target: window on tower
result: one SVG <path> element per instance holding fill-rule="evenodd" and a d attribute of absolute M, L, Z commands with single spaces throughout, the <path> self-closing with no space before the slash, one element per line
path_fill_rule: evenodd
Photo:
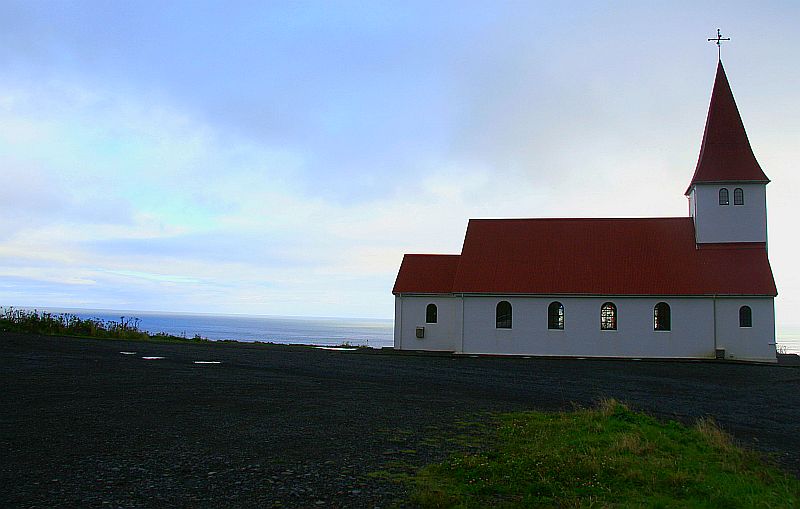
<path fill-rule="evenodd" d="M 729 205 L 729 192 L 727 188 L 721 188 L 719 192 L 719 204 L 722 205 Z"/>
<path fill-rule="evenodd" d="M 737 187 L 734 191 L 734 205 L 743 205 L 744 203 L 744 196 L 743 189 Z"/>

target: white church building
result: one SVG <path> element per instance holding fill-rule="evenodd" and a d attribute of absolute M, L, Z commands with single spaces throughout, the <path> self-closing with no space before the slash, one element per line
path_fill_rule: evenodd
<path fill-rule="evenodd" d="M 446 351 L 469 354 L 641 358 L 718 358 L 776 363 L 774 301 L 777 291 L 768 258 L 766 186 L 770 182 L 754 156 L 724 70 L 719 61 L 697 166 L 685 194 L 689 202 L 689 217 L 617 219 L 470 219 L 460 255 L 405 254 L 394 286 L 395 304 L 394 348 L 404 350 Z"/>

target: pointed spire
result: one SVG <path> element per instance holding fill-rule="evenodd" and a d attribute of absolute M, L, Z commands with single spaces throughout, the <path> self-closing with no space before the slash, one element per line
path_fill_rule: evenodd
<path fill-rule="evenodd" d="M 768 183 L 769 180 L 762 170 L 753 153 L 721 61 L 719 61 L 699 157 L 695 172 L 686 194 L 688 195 L 692 186 L 697 183 L 734 182 L 751 182 Z"/>

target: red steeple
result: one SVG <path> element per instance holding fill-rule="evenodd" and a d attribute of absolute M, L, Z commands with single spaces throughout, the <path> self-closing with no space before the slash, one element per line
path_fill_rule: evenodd
<path fill-rule="evenodd" d="M 762 170 L 753 153 L 721 61 L 719 61 L 698 162 L 692 180 L 686 192 L 687 196 L 693 184 L 700 183 L 729 182 L 749 182 L 768 183 L 769 179 Z"/>

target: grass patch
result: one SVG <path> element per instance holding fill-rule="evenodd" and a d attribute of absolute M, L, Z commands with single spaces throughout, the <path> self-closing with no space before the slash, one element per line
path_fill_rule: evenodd
<path fill-rule="evenodd" d="M 180 342 L 189 342 L 194 343 L 210 341 L 197 335 L 192 338 L 171 335 L 161 332 L 153 334 L 139 329 L 139 319 L 134 317 L 120 317 L 120 321 L 110 320 L 102 320 L 98 318 L 84 319 L 69 313 L 54 313 L 16 309 L 12 307 L 0 307 L 0 331 L 48 335 L 56 335 L 139 341 Z"/>
<path fill-rule="evenodd" d="M 423 507 L 479 508 L 484 507 L 695 507 L 699 508 L 736 507 L 800 507 L 800 481 L 766 463 L 757 453 L 740 448 L 711 419 L 702 419 L 690 427 L 671 421 L 664 423 L 642 413 L 634 412 L 615 400 L 600 402 L 596 408 L 557 413 L 526 412 L 500 415 L 494 432 L 481 436 L 481 452 L 461 452 L 441 463 L 425 466 L 412 479 L 412 502 Z"/>

